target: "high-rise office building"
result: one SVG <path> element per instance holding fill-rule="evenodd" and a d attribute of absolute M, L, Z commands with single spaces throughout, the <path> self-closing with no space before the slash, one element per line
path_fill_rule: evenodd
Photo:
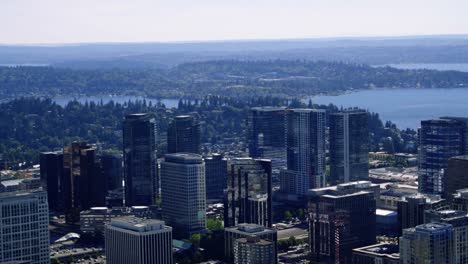
<path fill-rule="evenodd" d="M 400 234 L 405 229 L 417 226 L 425 223 L 426 198 L 425 196 L 419 194 L 406 197 L 397 202 L 398 222 L 398 230 Z"/>
<path fill-rule="evenodd" d="M 124 217 L 112 219 L 110 224 L 106 226 L 105 234 L 107 263 L 112 264 L 125 264 L 129 263 L 142 264 L 151 264 L 155 263 L 162 264 L 173 264 L 172 239 L 172 228 L 166 225 L 163 221 L 133 217 Z"/>
<path fill-rule="evenodd" d="M 447 118 L 445 119 L 426 120 L 421 122 L 421 127 L 419 130 L 419 178 L 418 180 L 420 192 L 425 193 L 442 195 L 444 192 L 444 173 L 447 168 L 449 159 L 453 157 L 466 154 L 467 150 L 465 141 L 467 137 L 465 134 L 467 123 L 457 118 Z"/>
<path fill-rule="evenodd" d="M 206 202 L 205 179 L 205 165 L 201 156 L 197 154 L 189 153 L 166 154 L 165 159 L 161 164 L 161 190 L 162 210 L 163 218 L 167 224 L 173 227 L 175 236 L 189 238 L 192 234 L 197 233 L 204 232 L 206 228 Z"/>
<path fill-rule="evenodd" d="M 40 154 L 40 175 L 43 185 L 46 189 L 48 194 L 48 203 L 51 210 L 59 212 L 63 212 L 64 208 L 64 194 L 62 191 L 64 182 L 63 175 L 63 151 L 56 151 L 54 152 L 45 152 Z"/>
<path fill-rule="evenodd" d="M 255 107 L 250 109 L 247 121 L 247 140 L 249 151 L 249 156 L 253 158 L 259 158 L 270 159 L 272 162 L 272 173 L 279 174 L 279 170 L 286 168 L 285 130 L 286 131 L 285 120 L 286 107 Z"/>
<path fill-rule="evenodd" d="M 122 159 L 122 155 L 118 154 L 105 154 L 100 157 L 102 167 L 103 175 L 106 181 L 106 190 L 109 191 L 118 189 L 122 188 L 123 170 L 122 164 L 123 160 Z"/>
<path fill-rule="evenodd" d="M 227 161 L 222 154 L 212 154 L 211 156 L 204 159 L 205 163 L 206 193 L 207 199 L 222 199 L 224 191 L 227 187 Z"/>
<path fill-rule="evenodd" d="M 433 219 L 433 221 L 441 222 L 451 224 L 453 228 L 454 250 L 453 255 L 455 264 L 461 264 L 468 263 L 468 216 L 466 211 L 444 210 L 438 212 L 438 219 Z"/>
<path fill-rule="evenodd" d="M 343 186 L 330 187 L 319 189 L 314 189 L 309 191 L 309 238 L 312 260 L 315 263 L 352 263 L 352 249 L 375 244 L 376 238 L 376 203 L 375 192 L 361 188 L 359 184 L 350 189 L 346 184 Z M 365 184 L 366 189 L 370 188 L 369 184 Z"/>
<path fill-rule="evenodd" d="M 193 153 L 200 154 L 200 125 L 198 121 L 192 116 L 188 115 L 181 115 L 175 117 L 169 125 L 167 133 L 167 139 L 168 153 Z"/>
<path fill-rule="evenodd" d="M 468 188 L 468 154 L 463 156 L 459 156 L 450 158 L 448 162 L 448 167 L 444 175 L 444 198 L 451 200 L 453 196 L 457 191 L 459 189 Z"/>
<path fill-rule="evenodd" d="M 232 227 L 226 227 L 224 231 L 224 238 L 225 246 L 224 250 L 225 260 L 230 263 L 234 262 L 235 248 L 236 244 L 236 240 L 243 238 L 245 239 L 254 237 L 258 239 L 272 243 L 273 254 L 274 254 L 273 261 L 268 263 L 276 263 L 277 255 L 277 231 L 274 229 L 265 228 L 264 226 L 253 224 L 239 224 L 238 226 Z M 244 246 L 247 241 L 241 241 Z M 258 263 L 256 262 L 248 262 L 251 263 Z M 272 248 L 269 245 L 268 248 Z"/>
<path fill-rule="evenodd" d="M 326 181 L 325 176 L 325 124 L 326 114 L 325 110 L 311 109 L 289 109 L 286 113 L 286 139 L 287 161 L 287 170 L 281 172 L 281 188 L 283 192 L 300 196 L 306 195 L 308 190 L 312 188 L 317 188 L 325 186 Z"/>
<path fill-rule="evenodd" d="M 404 230 L 399 244 L 400 248 L 400 263 L 407 264 L 439 263 L 452 264 L 454 263 L 454 250 L 453 229 L 452 225 L 445 223 L 428 223 Z"/>
<path fill-rule="evenodd" d="M 224 224 L 226 227 L 235 226 L 241 223 L 249 223 L 262 225 L 270 228 L 272 224 L 272 201 L 271 164 L 270 160 L 246 158 L 236 158 L 229 161 L 228 168 L 228 182 L 224 200 Z"/>
<path fill-rule="evenodd" d="M 330 144 L 329 148 L 330 158 L 330 181 L 332 185 L 341 183 L 368 179 L 369 161 L 369 140 L 368 117 L 368 113 L 363 110 L 351 109 L 335 113 L 329 114 L 329 132 Z"/>
<path fill-rule="evenodd" d="M 277 261 L 275 258 L 275 244 L 271 241 L 261 239 L 255 236 L 250 236 L 245 238 L 239 238 L 234 241 L 234 264 L 248 264 L 252 263 L 261 264 L 267 264 L 276 263 Z"/>
<path fill-rule="evenodd" d="M 79 221 L 79 215 L 80 211 L 88 209 L 93 206 L 105 206 L 105 201 L 106 191 L 105 180 L 102 173 L 102 168 L 96 155 L 96 146 L 83 142 L 73 142 L 70 147 L 65 147 L 63 153 L 63 164 L 64 182 L 62 190 L 65 199 L 65 213 L 67 222 L 75 222 Z"/>
<path fill-rule="evenodd" d="M 158 195 L 159 183 L 157 176 L 156 136 L 155 119 L 149 114 L 142 113 L 140 114 L 131 114 L 126 116 L 123 125 L 123 148 L 124 170 L 125 194 L 125 204 L 129 206 L 136 205 L 148 205 L 153 204 Z"/>
<path fill-rule="evenodd" d="M 49 233 L 48 226 L 49 220 L 47 198 L 46 192 L 39 189 L 37 190 L 21 191 L 0 193 L 0 219 L 2 230 L 0 234 L 1 244 L 0 263 L 19 263 L 46 264 L 50 263 L 49 248 Z"/>

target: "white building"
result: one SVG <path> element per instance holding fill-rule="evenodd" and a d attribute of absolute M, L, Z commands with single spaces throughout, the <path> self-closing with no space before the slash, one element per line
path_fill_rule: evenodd
<path fill-rule="evenodd" d="M 47 193 L 40 189 L 35 190 L 10 192 L 0 193 L 0 216 L 1 230 L 0 237 L 1 241 L 0 254 L 0 263 L 15 262 L 37 264 L 46 264 L 50 263 L 49 254 L 49 235 L 48 224 L 49 220 L 48 212 Z"/>
<path fill-rule="evenodd" d="M 196 154 L 184 153 L 176 153 L 165 155 L 165 161 L 161 162 L 160 176 L 161 180 L 161 188 L 162 212 L 163 218 L 166 223 L 174 228 L 174 236 L 189 238 L 193 234 L 206 231 L 206 198 L 205 175 L 205 165 L 201 156 Z"/>
<path fill-rule="evenodd" d="M 163 221 L 133 217 L 124 217 L 112 219 L 110 224 L 106 226 L 105 236 L 106 238 L 106 255 L 108 264 L 125 264 L 129 263 L 138 264 L 173 264 L 172 249 L 172 228 L 166 225 Z"/>

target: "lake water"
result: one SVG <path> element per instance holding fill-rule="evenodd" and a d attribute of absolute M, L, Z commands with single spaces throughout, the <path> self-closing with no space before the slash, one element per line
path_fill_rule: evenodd
<path fill-rule="evenodd" d="M 359 107 L 379 114 L 383 121 L 390 120 L 400 128 L 418 128 L 421 120 L 435 118 L 446 115 L 468 117 L 468 89 L 464 88 L 457 89 L 382 89 L 366 90 L 334 96 L 315 96 L 311 97 L 313 103 L 322 104 L 327 104 L 331 103 L 338 106 L 349 107 Z M 178 103 L 178 99 L 152 99 L 134 96 L 84 96 L 82 97 L 59 97 L 52 99 L 58 104 L 63 106 L 72 100 L 76 100 L 83 103 L 93 101 L 98 102 L 102 99 L 104 103 L 111 101 L 122 104 L 129 101 L 142 100 L 151 101 L 154 105 L 159 101 L 170 108 L 177 107 Z M 307 103 L 309 98 L 302 100 Z"/>
<path fill-rule="evenodd" d="M 383 121 L 390 120 L 400 128 L 418 128 L 421 120 L 435 118 L 446 115 L 455 116 L 463 116 L 468 117 L 468 88 L 459 88 L 457 89 L 382 89 L 366 90 L 334 96 L 317 96 L 311 97 L 313 103 L 322 104 L 327 104 L 331 103 L 338 106 L 349 107 L 358 107 L 366 109 L 372 112 L 377 112 Z M 303 101 L 308 102 L 308 98 Z"/>
<path fill-rule="evenodd" d="M 114 100 L 114 103 L 118 103 L 122 104 L 129 101 L 144 100 L 148 103 L 151 101 L 153 105 L 157 104 L 159 102 L 163 103 L 167 108 L 177 108 L 178 106 L 179 99 L 157 99 L 147 98 L 139 96 L 82 96 L 78 97 L 56 97 L 51 99 L 60 106 L 65 106 L 71 101 L 75 100 L 81 103 L 89 102 L 93 101 L 95 102 L 99 102 L 102 100 L 104 104 Z"/>

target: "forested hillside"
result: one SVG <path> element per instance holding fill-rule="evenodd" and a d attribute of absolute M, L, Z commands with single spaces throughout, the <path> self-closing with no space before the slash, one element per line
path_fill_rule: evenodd
<path fill-rule="evenodd" d="M 217 144 L 226 139 L 235 138 L 239 141 L 244 141 L 247 114 L 250 107 L 271 105 L 275 106 L 288 105 L 292 107 L 314 107 L 323 108 L 330 112 L 339 110 L 336 106 L 305 105 L 296 100 L 290 102 L 277 98 L 265 97 L 253 98 L 249 100 L 238 100 L 225 97 L 210 96 L 193 103 L 180 101 L 178 109 L 168 109 L 161 105 L 152 105 L 142 101 L 119 104 L 111 102 L 107 104 L 95 103 L 81 104 L 77 102 L 71 102 L 65 107 L 58 106 L 50 100 L 46 100 L 34 98 L 23 98 L 0 104 L 0 154 L 12 164 L 26 162 L 26 166 L 37 163 L 40 152 L 61 148 L 75 140 L 85 140 L 92 143 L 98 143 L 102 149 L 121 151 L 122 147 L 122 120 L 127 113 L 147 112 L 153 113 L 156 119 L 160 137 L 167 130 L 167 126 L 172 117 L 179 114 L 193 113 L 201 122 L 201 142 L 206 143 Z M 369 114 L 369 121 L 371 150 L 376 150 L 382 147 L 389 151 L 410 151 L 405 147 L 415 140 L 416 132 L 411 130 L 400 131 L 390 122 L 384 125 L 377 114 Z M 159 138 L 158 155 L 162 155 L 165 151 L 164 138 Z"/>
<path fill-rule="evenodd" d="M 208 95 L 219 95 L 238 98 L 248 98 L 260 96 L 270 96 L 287 98 L 324 93 L 329 94 L 358 89 L 383 88 L 447 88 L 468 87 L 468 73 L 452 71 L 414 70 L 401 70 L 388 67 L 375 68 L 365 65 L 318 61 L 319 62 L 274 60 L 275 61 L 213 61 L 182 64 L 168 69 L 110 69 L 80 70 L 46 67 L 0 67 L 0 98 L 6 99 L 22 96 L 94 95 L 102 94 L 141 95 L 163 98 L 202 98 Z"/>

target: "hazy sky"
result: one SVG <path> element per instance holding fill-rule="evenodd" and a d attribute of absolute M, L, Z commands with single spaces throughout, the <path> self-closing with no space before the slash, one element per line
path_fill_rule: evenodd
<path fill-rule="evenodd" d="M 348 36 L 375 36 L 449 34 L 468 34 L 468 0 L 72 0 L 0 0 L 0 43 L 57 43 L 104 42 L 173 41 L 284 38 L 302 38 Z"/>

